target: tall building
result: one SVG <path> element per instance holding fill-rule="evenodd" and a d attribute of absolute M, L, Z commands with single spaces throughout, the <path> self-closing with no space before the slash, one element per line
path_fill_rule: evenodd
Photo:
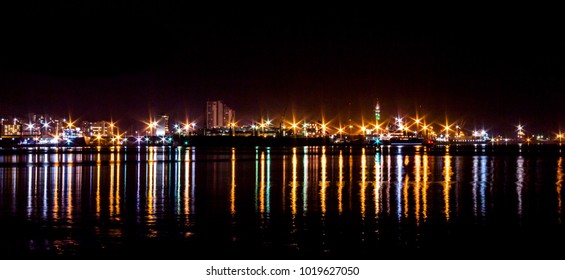
<path fill-rule="evenodd" d="M 228 127 L 231 123 L 235 121 L 235 111 L 230 108 L 226 105 L 220 100 L 216 101 L 208 101 L 206 108 L 206 128 L 208 129 Z"/>
<path fill-rule="evenodd" d="M 155 135 L 158 136 L 164 136 L 169 134 L 169 116 L 167 115 L 157 115 L 155 120 L 156 124 L 155 129 Z"/>

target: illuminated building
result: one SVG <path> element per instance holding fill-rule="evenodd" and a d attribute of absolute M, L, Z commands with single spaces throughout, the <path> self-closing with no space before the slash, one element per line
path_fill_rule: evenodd
<path fill-rule="evenodd" d="M 235 111 L 230 108 L 226 105 L 220 100 L 216 101 L 208 101 L 206 107 L 206 129 L 222 128 L 229 127 L 231 123 L 235 122 Z"/>
<path fill-rule="evenodd" d="M 92 122 L 90 125 L 90 131 L 91 135 L 88 136 L 98 136 L 96 135 L 105 136 L 112 136 L 111 130 L 110 127 L 110 123 L 105 121 L 100 121 L 96 122 Z"/>
<path fill-rule="evenodd" d="M 21 121 L 16 118 L 13 118 L 13 122 L 8 119 L 4 119 L 3 117 L 1 124 L 1 135 L 4 136 L 19 136 L 22 132 L 22 125 Z"/>
<path fill-rule="evenodd" d="M 155 129 L 155 135 L 158 136 L 164 136 L 169 134 L 169 117 L 170 116 L 162 114 L 164 115 L 157 115 L 155 120 L 156 124 Z"/>

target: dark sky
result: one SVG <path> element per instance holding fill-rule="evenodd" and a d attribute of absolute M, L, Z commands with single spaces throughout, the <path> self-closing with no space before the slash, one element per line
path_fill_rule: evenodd
<path fill-rule="evenodd" d="M 179 120 L 190 118 L 203 123 L 205 101 L 221 99 L 235 110 L 241 124 L 261 117 L 277 119 L 284 113 L 288 121 L 294 115 L 312 120 L 326 119 L 337 125 L 339 121 L 346 122 L 348 114 L 356 121 L 373 119 L 372 109 L 378 97 L 384 118 L 425 113 L 430 121 L 459 121 L 468 128 L 484 127 L 500 133 L 513 130 L 519 122 L 537 133 L 565 129 L 565 78 L 565 23 L 557 8 L 534 9 L 530 6 L 496 9 L 481 7 L 414 7 L 410 10 L 348 5 L 310 7 L 278 3 L 261 6 L 223 6 L 219 3 L 202 7 L 180 1 L 83 1 L 60 1 L 48 3 L 28 1 L 1 9 L 0 86 L 0 114 L 50 113 L 91 120 L 111 118 L 125 123 L 146 120 L 150 114 L 166 113 Z"/>

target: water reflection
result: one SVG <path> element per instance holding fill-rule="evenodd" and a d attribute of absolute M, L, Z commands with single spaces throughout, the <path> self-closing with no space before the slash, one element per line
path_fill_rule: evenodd
<path fill-rule="evenodd" d="M 402 191 L 403 195 L 402 199 L 404 208 L 403 207 L 404 218 L 408 219 L 410 213 L 409 210 L 409 199 L 410 179 L 408 173 L 404 174 L 404 181 L 402 187 Z M 410 161 L 408 156 L 404 156 L 403 168 L 409 165 Z"/>
<path fill-rule="evenodd" d="M 374 166 L 375 164 L 374 173 L 375 180 L 374 189 L 374 204 L 375 218 L 378 219 L 381 211 L 382 211 L 382 205 L 381 190 L 383 182 L 382 181 L 382 163 L 381 165 L 382 157 L 381 155 L 378 151 L 375 156 Z"/>
<path fill-rule="evenodd" d="M 232 214 L 232 218 L 236 213 L 236 205 L 235 207 L 236 194 L 236 152 L 235 148 L 232 148 L 231 165 L 231 181 L 230 202 L 230 213 Z"/>
<path fill-rule="evenodd" d="M 476 226 L 487 226 L 502 219 L 523 226 L 542 217 L 556 224 L 562 223 L 563 158 L 532 158 L 521 155 L 501 157 L 484 155 L 462 156 L 428 154 L 423 150 L 406 154 L 404 149 L 398 154 L 384 154 L 369 148 L 303 147 L 287 149 L 255 148 L 233 148 L 216 151 L 182 148 L 146 147 L 132 150 L 95 151 L 91 153 L 60 152 L 48 154 L 0 155 L 0 218 L 22 217 L 39 225 L 60 228 L 56 235 L 35 231 L 36 240 L 49 240 L 45 246 L 51 248 L 72 241 L 75 245 L 86 240 L 119 240 L 120 245 L 126 238 L 155 240 L 162 237 L 201 238 L 201 240 L 221 235 L 222 224 L 228 222 L 235 240 L 260 240 L 266 244 L 284 243 L 297 250 L 308 242 L 318 243 L 320 250 L 331 251 L 339 243 L 354 239 L 362 246 L 377 244 L 390 236 L 407 244 L 411 228 L 420 229 L 417 234 L 424 234 L 430 226 L 440 224 Z M 544 182 L 552 185 L 546 196 L 531 195 L 526 191 L 537 184 L 544 186 Z M 528 174 L 531 160 L 536 160 L 536 176 Z M 263 238 L 253 238 L 256 232 L 261 232 Z"/>
<path fill-rule="evenodd" d="M 296 148 L 292 148 L 292 172 L 291 176 L 292 180 L 290 184 L 291 188 L 291 201 L 293 220 L 294 221 L 296 217 L 298 204 L 297 197 L 297 191 L 298 185 L 297 178 L 297 167 L 298 163 L 296 151 Z"/>
<path fill-rule="evenodd" d="M 517 205 L 517 212 L 520 222 L 523 214 L 523 199 L 524 177 L 524 160 L 523 156 L 520 155 L 517 160 L 516 163 L 517 164 L 516 171 L 516 180 L 515 185 L 516 183 Z"/>
<path fill-rule="evenodd" d="M 326 190 L 329 185 L 329 183 L 327 180 L 327 164 L 326 151 L 326 147 L 322 147 L 321 163 L 320 166 L 321 166 L 320 171 L 320 179 L 321 179 L 319 183 L 320 190 L 321 212 L 324 216 L 327 210 L 326 202 L 327 204 L 327 193 L 326 195 L 327 190 Z"/>
<path fill-rule="evenodd" d="M 451 176 L 453 175 L 451 163 L 451 157 L 453 156 L 447 155 L 444 158 L 443 169 L 442 174 L 444 178 L 443 194 L 444 198 L 444 214 L 447 221 L 451 220 L 450 219 L 450 211 L 451 213 L 450 204 L 450 200 L 451 180 Z"/>
<path fill-rule="evenodd" d="M 557 176 L 556 185 L 556 189 L 558 205 L 557 204 L 558 218 L 558 223 L 562 223 L 562 190 L 564 173 L 563 172 L 563 158 L 559 156 L 557 164 L 557 173 L 556 178 Z"/>
<path fill-rule="evenodd" d="M 404 172 L 403 158 L 402 154 L 398 154 L 396 157 L 396 163 L 395 161 L 396 167 L 396 201 L 396 215 L 399 222 L 401 221 L 403 208 L 402 207 L 403 197 L 402 197 L 404 185 L 403 180 L 404 180 L 403 176 Z"/>
<path fill-rule="evenodd" d="M 429 187 L 428 178 L 430 172 L 428 169 L 428 156 L 424 154 L 423 159 L 423 163 L 422 170 L 423 176 L 422 180 L 423 188 L 422 194 L 423 208 L 423 217 L 424 221 L 426 221 L 428 217 L 428 195 L 427 197 Z"/>
<path fill-rule="evenodd" d="M 308 190 L 309 186 L 308 181 L 308 176 L 310 171 L 309 168 L 309 162 L 308 157 L 313 156 L 308 151 L 308 147 L 304 147 L 303 150 L 304 154 L 303 159 L 303 176 L 302 191 L 303 197 L 302 201 L 303 205 L 303 213 L 305 216 L 308 212 Z"/>
<path fill-rule="evenodd" d="M 415 216 L 417 225 L 420 225 L 421 220 L 420 216 L 421 208 L 421 172 L 422 168 L 421 164 L 421 156 L 422 155 L 418 154 L 414 156 L 414 173 L 415 171 L 414 178 L 415 183 L 414 187 L 415 209 Z"/>
<path fill-rule="evenodd" d="M 481 223 L 484 223 L 486 214 L 486 201 L 487 177 L 488 173 L 487 166 L 487 156 L 474 156 L 473 159 L 472 178 L 473 176 L 472 188 L 473 212 L 475 219 L 480 219 Z"/>
<path fill-rule="evenodd" d="M 359 183 L 360 188 L 359 193 L 360 202 L 361 216 L 363 220 L 365 219 L 366 211 L 366 199 L 367 177 L 367 163 L 366 165 L 367 160 L 365 152 L 365 148 L 362 149 L 361 160 L 361 171 L 360 176 L 361 174 L 361 179 Z"/>
<path fill-rule="evenodd" d="M 341 150 L 339 151 L 338 166 L 338 180 L 337 184 L 338 192 L 338 213 L 341 215 L 343 212 L 343 189 L 345 184 L 343 178 L 344 180 L 344 170 L 343 151 Z"/>

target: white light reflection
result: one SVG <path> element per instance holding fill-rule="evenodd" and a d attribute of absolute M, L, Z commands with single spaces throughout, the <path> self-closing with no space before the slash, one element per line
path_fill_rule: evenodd
<path fill-rule="evenodd" d="M 48 170 L 48 166 L 44 166 L 40 167 L 43 169 L 43 187 L 43 211 L 42 216 L 43 220 L 46 220 L 47 219 L 48 207 L 48 191 L 47 193 L 48 187 L 48 177 L 49 175 Z"/>
<path fill-rule="evenodd" d="M 409 174 L 405 171 L 404 177 L 404 181 L 402 190 L 403 196 L 403 210 L 404 216 L 406 219 L 408 218 L 410 213 L 409 210 L 409 191 L 410 187 Z M 404 158 L 404 166 L 408 166 L 410 162 L 408 157 L 407 154 Z"/>
<path fill-rule="evenodd" d="M 387 169 L 387 174 L 386 187 L 385 191 L 386 197 L 385 201 L 387 202 L 386 205 L 386 210 L 387 216 L 389 216 L 390 218 L 391 212 L 391 196 L 390 192 L 392 177 L 392 171 L 391 173 L 392 165 L 392 158 L 389 153 L 386 157 L 387 159 L 386 163 Z M 389 148 L 390 150 L 390 145 Z"/>
<path fill-rule="evenodd" d="M 189 149 L 190 150 L 186 151 L 184 162 L 185 166 L 184 167 L 184 194 L 183 198 L 184 208 L 184 214 L 186 219 L 185 224 L 187 227 L 190 223 L 190 215 L 192 211 L 190 206 L 192 201 L 191 200 L 192 195 L 191 194 L 191 190 L 193 186 L 190 181 L 191 177 L 190 174 L 191 168 L 190 167 L 191 162 L 190 158 L 191 150 Z"/>
<path fill-rule="evenodd" d="M 34 184 L 33 179 L 33 171 L 34 167 L 33 166 L 29 166 L 27 167 L 28 171 L 28 181 L 27 200 L 27 205 L 26 210 L 28 219 L 29 218 L 31 218 L 32 211 L 33 207 L 32 202 L 32 197 L 36 196 L 33 192 L 33 189 L 36 184 Z"/>
<path fill-rule="evenodd" d="M 396 175 L 397 175 L 396 180 L 397 178 L 396 186 L 395 191 L 396 189 L 396 201 L 397 205 L 396 209 L 396 213 L 398 221 L 400 221 L 402 217 L 402 202 L 403 180 L 403 159 L 401 154 L 396 155 L 396 168 L 397 166 Z"/>
<path fill-rule="evenodd" d="M 486 217 L 487 211 L 486 203 L 487 175 L 489 171 L 489 170 L 493 170 L 491 165 L 491 169 L 487 168 L 487 161 L 488 157 L 484 156 L 481 158 L 480 165 L 480 190 L 479 194 L 480 200 L 480 211 L 483 222 L 484 223 Z M 494 176 L 494 172 L 492 172 L 492 176 Z"/>
<path fill-rule="evenodd" d="M 472 178 L 473 176 L 472 187 L 472 193 L 473 207 L 473 211 L 475 219 L 477 219 L 479 210 L 478 203 L 478 190 L 480 182 L 479 181 L 479 157 L 474 155 L 473 159 Z"/>
<path fill-rule="evenodd" d="M 524 160 L 522 156 L 520 155 L 517 160 L 516 181 L 517 204 L 517 212 L 519 220 L 520 224 L 522 220 L 523 208 L 523 198 L 524 176 Z"/>

